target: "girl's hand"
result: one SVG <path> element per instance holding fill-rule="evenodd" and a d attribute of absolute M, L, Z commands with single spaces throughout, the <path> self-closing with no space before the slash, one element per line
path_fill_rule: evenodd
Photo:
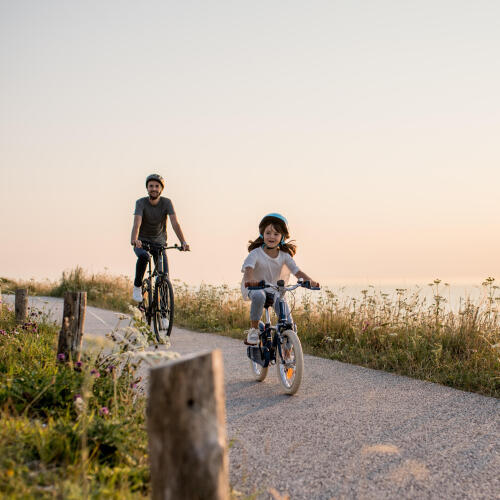
<path fill-rule="evenodd" d="M 313 280 L 310 280 L 310 283 L 312 287 L 320 287 L 319 283 Z"/>

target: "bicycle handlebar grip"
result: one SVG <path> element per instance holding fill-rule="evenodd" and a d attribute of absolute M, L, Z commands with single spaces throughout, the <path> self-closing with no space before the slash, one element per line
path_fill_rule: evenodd
<path fill-rule="evenodd" d="M 258 285 L 253 287 L 247 287 L 249 291 L 250 290 L 260 290 L 266 288 L 266 284 L 265 280 L 260 280 L 262 281 L 259 281 Z"/>

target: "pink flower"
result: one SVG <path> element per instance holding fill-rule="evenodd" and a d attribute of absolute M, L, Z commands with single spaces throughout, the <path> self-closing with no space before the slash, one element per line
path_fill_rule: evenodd
<path fill-rule="evenodd" d="M 58 361 L 63 362 L 65 361 L 66 357 L 64 353 L 59 353 L 57 356 Z"/>
<path fill-rule="evenodd" d="M 100 408 L 99 413 L 101 416 L 105 416 L 109 414 L 109 410 L 106 406 Z"/>
<path fill-rule="evenodd" d="M 100 372 L 98 370 L 94 369 L 90 372 L 95 378 L 99 378 L 100 376 Z"/>

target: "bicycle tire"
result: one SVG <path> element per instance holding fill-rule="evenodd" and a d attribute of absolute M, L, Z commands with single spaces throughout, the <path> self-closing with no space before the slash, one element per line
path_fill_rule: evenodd
<path fill-rule="evenodd" d="M 173 287 L 169 279 L 165 277 L 157 279 L 155 286 L 154 300 L 153 305 L 153 328 L 158 342 L 161 343 L 166 340 L 166 338 L 170 336 L 172 330 L 174 318 L 174 300 Z"/>
<path fill-rule="evenodd" d="M 303 353 L 300 341 L 296 332 L 292 330 L 286 330 L 281 334 L 286 341 L 281 344 L 281 348 L 282 356 L 278 355 L 276 366 L 277 368 L 277 374 L 286 394 L 292 395 L 296 393 L 300 386 L 302 379 L 304 370 Z"/>
<path fill-rule="evenodd" d="M 151 287 L 150 278 L 143 279 L 142 288 L 142 293 L 143 299 L 141 311 L 145 322 L 149 326 L 151 326 L 151 322 L 152 318 L 151 313 L 151 305 L 153 301 L 153 295 Z"/>

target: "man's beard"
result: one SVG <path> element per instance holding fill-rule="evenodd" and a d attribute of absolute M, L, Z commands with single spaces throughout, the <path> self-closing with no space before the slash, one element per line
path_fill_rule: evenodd
<path fill-rule="evenodd" d="M 155 200 L 160 197 L 160 193 L 155 193 L 157 194 L 149 194 L 149 198 L 152 200 Z"/>

